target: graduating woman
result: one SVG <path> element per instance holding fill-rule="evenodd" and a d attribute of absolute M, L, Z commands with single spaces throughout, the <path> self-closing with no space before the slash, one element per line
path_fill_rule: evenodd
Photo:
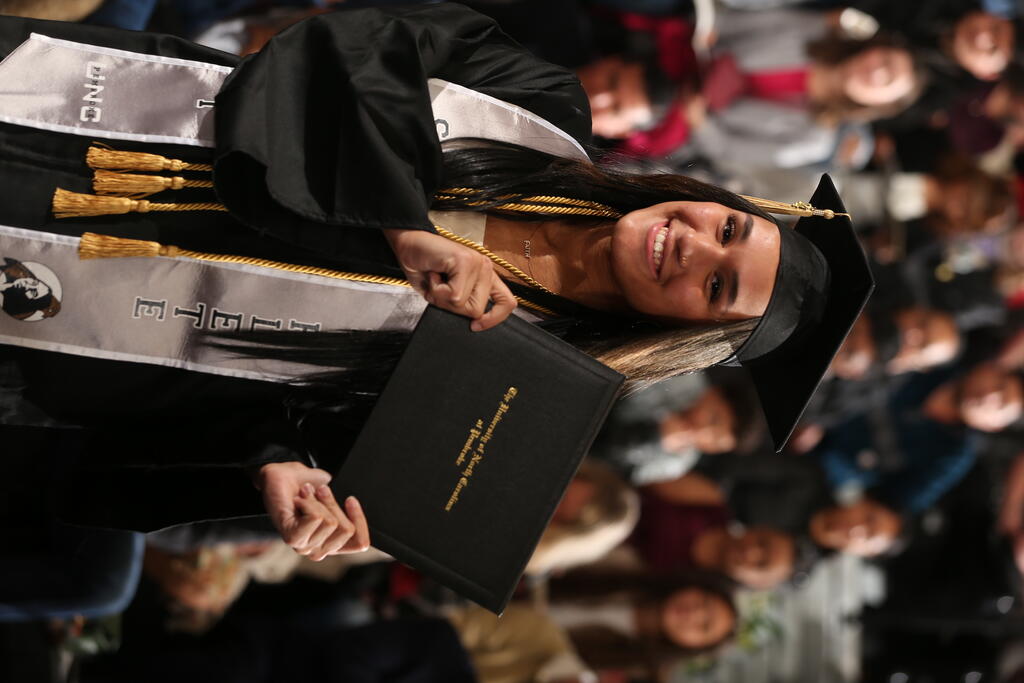
<path fill-rule="evenodd" d="M 262 504 L 293 548 L 315 557 L 368 547 L 366 522 L 353 499 L 342 510 L 325 486 L 371 403 L 426 302 L 472 318 L 473 330 L 492 328 L 515 310 L 624 373 L 633 387 L 728 360 L 749 366 L 759 389 L 780 448 L 872 287 L 863 257 L 845 217 L 827 180 L 813 199 L 822 209 L 782 207 L 809 216 L 794 230 L 781 228 L 751 201 L 681 176 L 628 176 L 593 165 L 582 146 L 590 131 L 586 99 L 574 76 L 524 53 L 490 21 L 456 4 L 386 11 L 354 11 L 319 16 L 285 31 L 256 56 L 242 60 L 168 37 L 14 19 L 0 23 L 0 149 L 0 184 L 9 200 L 0 204 L 2 254 L 46 264 L 62 279 L 61 313 L 36 324 L 5 322 L 0 337 L 26 377 L 27 398 L 82 431 L 81 460 L 87 466 L 64 501 L 79 520 L 142 529 L 258 511 L 262 503 L 238 473 L 247 469 L 263 492 Z M 171 256 L 177 258 L 77 259 L 83 256 Z"/>

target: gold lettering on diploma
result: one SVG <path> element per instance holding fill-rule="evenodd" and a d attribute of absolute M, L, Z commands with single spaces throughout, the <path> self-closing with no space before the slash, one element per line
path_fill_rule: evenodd
<path fill-rule="evenodd" d="M 458 456 L 455 460 L 455 465 L 460 468 L 458 480 L 445 506 L 445 511 L 450 511 L 457 503 L 464 488 L 468 486 L 478 464 L 482 462 L 485 456 L 487 443 L 491 440 L 497 426 L 505 414 L 509 411 L 511 402 L 518 395 L 518 389 L 514 386 L 508 388 L 501 400 L 496 411 L 485 429 L 483 420 L 477 419 L 469 431 L 467 438 Z"/>

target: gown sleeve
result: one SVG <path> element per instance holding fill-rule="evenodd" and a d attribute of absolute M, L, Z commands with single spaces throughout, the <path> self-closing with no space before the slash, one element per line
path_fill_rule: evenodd
<path fill-rule="evenodd" d="M 320 15 L 298 24 L 271 40 L 261 53 L 242 61 L 217 96 L 215 184 L 220 197 L 235 217 L 254 228 L 303 247 L 334 255 L 347 247 L 336 226 L 432 230 L 426 209 L 441 180 L 442 162 L 426 80 L 436 76 L 526 108 L 585 142 L 589 138 L 590 118 L 585 95 L 573 73 L 537 59 L 503 34 L 492 20 L 462 6 L 446 3 L 388 10 L 353 10 Z"/>

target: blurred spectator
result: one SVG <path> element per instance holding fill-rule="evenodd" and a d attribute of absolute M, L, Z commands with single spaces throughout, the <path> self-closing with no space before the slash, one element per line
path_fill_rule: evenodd
<path fill-rule="evenodd" d="M 741 584 L 756 588 L 768 588 L 779 584 L 792 574 L 795 557 L 795 543 L 791 535 L 781 530 L 760 526 L 741 528 L 729 527 L 730 512 L 725 505 L 724 495 L 719 487 L 700 475 L 690 474 L 675 481 L 655 484 L 642 490 L 642 511 L 636 530 L 630 540 L 644 566 L 660 572 L 697 568 L 720 573 Z"/>
<path fill-rule="evenodd" d="M 954 25 L 946 46 L 957 63 L 979 80 L 996 80 L 1014 55 L 1016 26 L 1010 19 L 980 10 L 969 12 L 958 19 Z"/>
<path fill-rule="evenodd" d="M 914 377 L 895 390 L 885 404 L 867 407 L 864 412 L 829 430 L 812 454 L 820 460 L 834 488 L 855 487 L 903 514 L 916 514 L 928 508 L 964 476 L 975 460 L 980 432 L 1000 431 L 1019 419 L 1024 409 L 1024 385 L 1020 376 L 991 364 L 982 364 L 956 378 L 952 369 L 939 370 Z"/>
<path fill-rule="evenodd" d="M 666 665 L 683 658 L 716 651 L 732 639 L 738 626 L 738 615 L 730 590 L 719 580 L 707 574 L 693 574 L 676 576 L 603 574 L 580 572 L 552 582 L 548 612 L 553 621 L 568 631 L 574 647 L 585 664 L 598 671 L 613 669 L 660 678 Z"/>
<path fill-rule="evenodd" d="M 886 374 L 895 375 L 913 371 L 920 372 L 951 362 L 961 348 L 961 335 L 954 317 L 948 312 L 921 307 L 913 307 L 871 315 L 861 315 L 831 364 L 831 368 L 837 377 L 847 380 L 863 379 L 873 365 L 880 364 Z"/>
<path fill-rule="evenodd" d="M 636 492 L 603 463 L 590 460 L 585 460 L 568 487 L 526 568 L 526 574 L 540 575 L 564 570 L 598 560 L 628 537 L 634 528 L 639 515 L 639 498 Z"/>
<path fill-rule="evenodd" d="M 860 41 L 830 35 L 827 15 L 810 11 L 768 10 L 761 12 L 730 12 L 719 18 L 720 35 L 715 47 L 716 57 L 704 79 L 701 94 L 695 97 L 707 115 L 691 121 L 692 135 L 688 156 L 703 156 L 734 177 L 743 179 L 754 169 L 793 168 L 834 163 L 837 159 L 847 166 L 862 165 L 868 156 L 856 149 L 856 138 L 844 143 L 841 124 L 858 124 L 893 115 L 910 105 L 923 90 L 926 75 L 914 56 L 898 38 L 882 36 Z"/>
<path fill-rule="evenodd" d="M 635 486 L 678 478 L 690 470 L 702 454 L 719 454 L 732 451 L 750 452 L 757 445 L 763 433 L 762 422 L 756 396 L 747 382 L 731 381 L 706 386 L 693 399 L 681 394 L 671 403 L 679 406 L 670 410 L 667 405 L 655 405 L 655 397 L 631 397 L 624 400 L 625 405 L 617 408 L 596 440 L 590 455 L 611 465 Z M 657 394 L 669 398 L 671 387 L 692 384 L 697 380 L 685 381 L 680 380 L 669 386 L 654 388 Z M 687 386 L 684 393 L 691 393 L 696 388 Z"/>
<path fill-rule="evenodd" d="M 599 59 L 577 69 L 577 75 L 587 93 L 591 109 L 593 134 L 608 139 L 623 139 L 637 132 L 651 129 L 670 113 L 681 86 L 670 81 L 655 63 L 622 55 L 611 55 Z"/>
<path fill-rule="evenodd" d="M 896 511 L 870 498 L 863 498 L 851 504 L 826 507 L 816 512 L 810 520 L 809 531 L 812 540 L 821 547 L 864 557 L 876 556 L 891 550 L 902 532 L 904 521 Z"/>
<path fill-rule="evenodd" d="M 514 603 L 509 605 L 500 617 L 478 606 L 463 607 L 452 611 L 448 616 L 470 658 L 480 683 L 560 683 L 590 681 L 595 680 L 577 654 L 567 632 L 547 615 L 526 605 Z"/>

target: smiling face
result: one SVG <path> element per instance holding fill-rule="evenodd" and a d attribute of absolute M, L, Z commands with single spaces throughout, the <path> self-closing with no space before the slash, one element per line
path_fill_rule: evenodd
<path fill-rule="evenodd" d="M 580 68 L 577 75 L 588 97 L 591 109 L 592 129 L 595 135 L 611 139 L 624 138 L 641 127 L 651 124 L 652 108 L 647 92 L 643 64 L 624 61 L 620 56 L 609 56 Z"/>
<path fill-rule="evenodd" d="M 1015 31 L 1011 21 L 982 11 L 974 11 L 962 17 L 955 26 L 952 42 L 953 56 L 962 67 L 981 80 L 995 80 L 1006 67 L 1012 55 L 1015 41 Z"/>
<path fill-rule="evenodd" d="M 841 66 L 844 94 L 855 103 L 864 106 L 881 106 L 894 103 L 908 95 L 917 83 L 913 62 L 909 52 L 901 48 L 877 46 L 862 51 L 844 61 Z"/>
<path fill-rule="evenodd" d="M 792 537 L 780 531 L 764 527 L 752 527 L 737 535 L 728 536 L 722 551 L 721 569 L 726 575 L 740 583 L 755 588 L 770 588 L 787 579 L 793 572 L 795 557 L 795 546 Z"/>
<path fill-rule="evenodd" d="M 949 361 L 955 356 L 959 348 L 960 338 L 956 323 L 952 315 L 942 311 L 920 308 L 902 309 L 893 315 L 893 319 L 899 332 L 899 347 L 897 353 L 888 363 L 888 371 L 895 373 L 924 370 Z"/>
<path fill-rule="evenodd" d="M 959 396 L 959 410 L 964 423 L 971 427 L 982 431 L 993 432 L 1002 430 L 1018 419 L 1024 410 L 1024 389 L 1020 376 L 992 364 L 984 364 L 973 369 L 961 380 Z"/>
<path fill-rule="evenodd" d="M 824 508 L 816 512 L 811 518 L 809 529 L 811 537 L 819 546 L 863 557 L 877 556 L 889 549 L 900 532 L 902 525 L 902 519 L 895 511 L 875 501 L 866 498 L 849 505 Z"/>
<path fill-rule="evenodd" d="M 780 229 L 772 222 L 716 203 L 679 201 L 659 204 L 627 214 L 617 221 L 612 236 L 611 254 L 613 274 L 628 304 L 637 312 L 671 322 L 705 322 L 748 319 L 763 315 L 771 296 L 780 259 Z"/>
<path fill-rule="evenodd" d="M 692 649 L 700 649 L 712 646 L 721 642 L 731 633 L 735 625 L 735 614 L 722 597 L 699 587 L 690 587 L 672 593 L 663 604 L 661 614 L 662 629 L 666 638 L 681 647 Z"/>
<path fill-rule="evenodd" d="M 724 392 L 716 387 L 710 387 L 695 401 L 685 409 L 667 416 L 660 425 L 660 431 L 662 447 L 668 452 L 677 452 L 692 446 L 704 454 L 726 453 L 736 447 L 736 415 Z"/>

